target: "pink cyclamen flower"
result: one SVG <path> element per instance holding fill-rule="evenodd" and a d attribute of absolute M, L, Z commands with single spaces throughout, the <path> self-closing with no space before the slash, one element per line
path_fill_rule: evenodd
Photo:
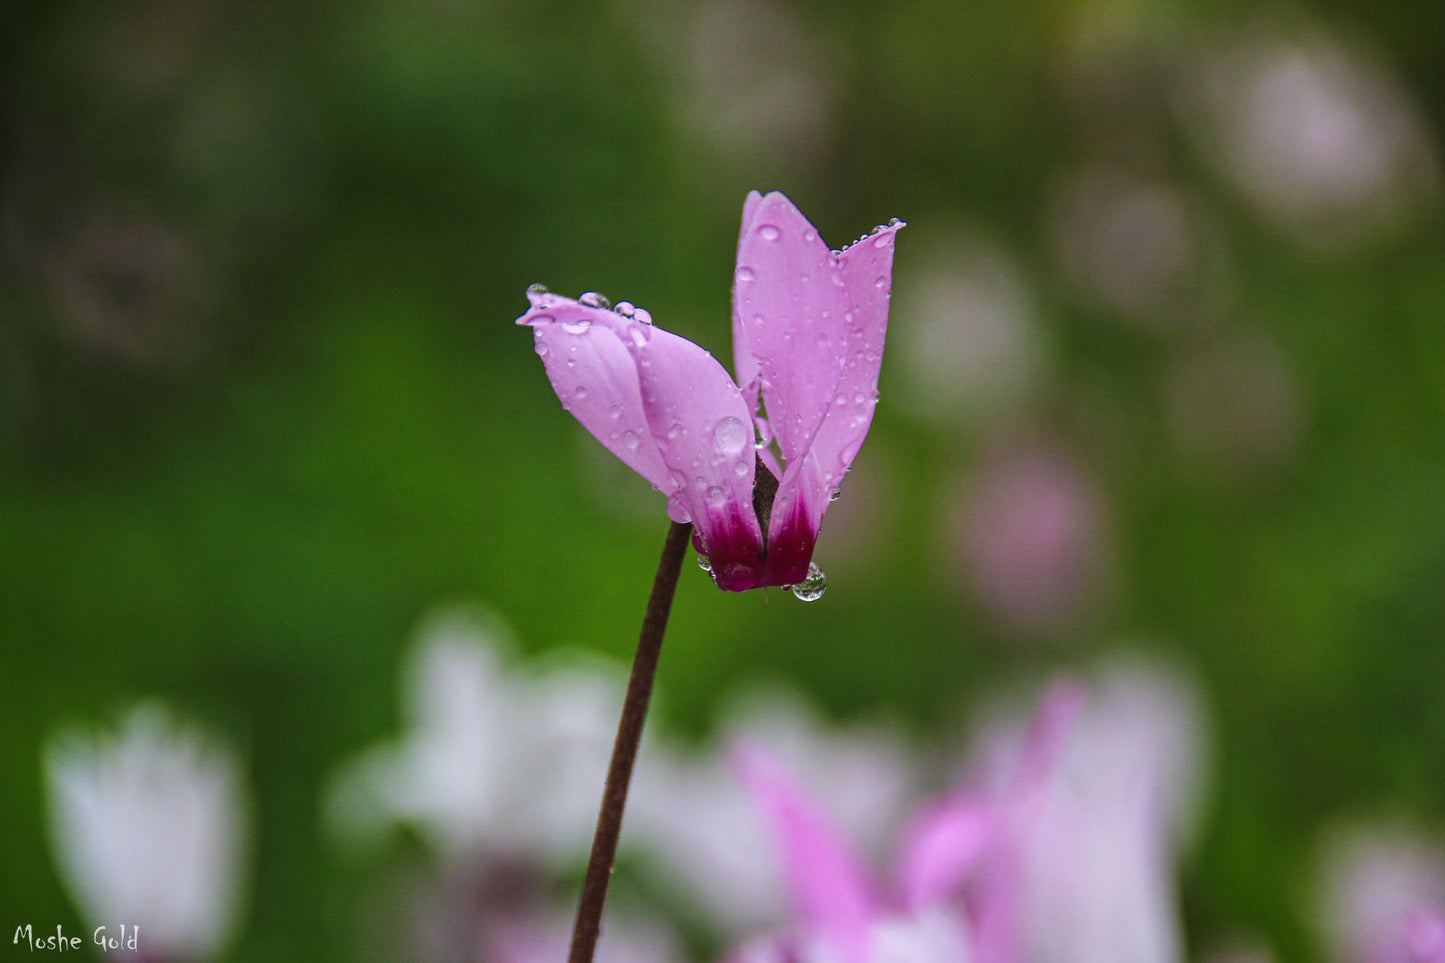
<path fill-rule="evenodd" d="M 1011 777 L 1000 793 L 964 788 L 919 810 L 900 842 L 892 886 L 875 878 L 820 805 L 761 746 L 744 744 L 734 751 L 733 763 L 767 823 L 788 884 L 794 919 L 792 926 L 750 941 L 728 958 L 727 963 L 1010 963 L 1023 959 L 1018 934 L 1023 895 L 1016 855 L 1019 837 L 1028 835 L 1036 824 L 1043 787 L 1051 776 L 1082 701 L 1082 689 L 1063 680 L 1051 686 L 1016 757 Z"/>
<path fill-rule="evenodd" d="M 896 219 L 840 251 L 831 251 L 801 212 L 783 194 L 751 192 L 744 205 L 733 294 L 733 321 L 736 382 L 704 348 L 655 326 L 645 312 L 621 304 L 614 311 L 595 295 L 572 301 L 535 287 L 527 292 L 532 306 L 517 322 L 531 327 L 551 384 L 564 405 L 602 444 L 667 496 L 669 517 L 678 522 L 692 521 L 719 587 L 730 592 L 806 580 L 822 516 L 871 425 L 887 322 Z M 775 440 L 782 459 L 768 447 Z"/>

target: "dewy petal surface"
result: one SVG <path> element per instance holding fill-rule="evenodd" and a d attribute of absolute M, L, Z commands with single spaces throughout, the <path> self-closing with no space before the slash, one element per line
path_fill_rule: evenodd
<path fill-rule="evenodd" d="M 750 347 L 740 312 L 737 271 L 735 270 L 732 305 L 733 321 L 734 365 L 736 381 L 742 392 L 751 412 L 756 412 L 759 400 L 759 365 Z M 751 191 L 746 198 L 742 215 L 738 247 L 740 255 L 755 212 L 763 197 L 758 191 Z"/>
<path fill-rule="evenodd" d="M 643 409 L 653 439 L 672 480 L 673 489 L 680 492 L 711 557 L 716 584 L 728 591 L 743 591 L 757 586 L 763 570 L 762 534 L 752 499 L 756 465 L 750 414 L 741 393 L 724 368 L 709 353 L 690 341 L 647 324 L 630 330 L 627 344 L 636 362 Z"/>
<path fill-rule="evenodd" d="M 905 224 L 898 222 L 875 231 L 844 250 L 838 258 L 848 305 L 843 323 L 834 330 L 834 350 L 841 358 L 842 369 L 835 389 L 828 395 L 825 414 L 805 455 L 789 464 L 778 492 L 768 535 L 770 551 L 775 544 L 784 556 L 769 562 L 785 581 L 795 581 L 803 577 L 823 515 L 868 432 L 878 400 L 878 382 L 887 327 L 895 236 Z"/>
<path fill-rule="evenodd" d="M 774 192 L 744 206 L 746 219 L 741 232 L 734 288 L 735 313 L 748 350 L 755 360 L 769 420 L 784 458 L 790 463 L 806 455 L 834 397 L 845 359 L 839 340 L 847 324 L 848 298 L 841 266 L 813 226 L 784 195 Z M 747 376 L 740 365 L 740 378 Z"/>
<path fill-rule="evenodd" d="M 516 323 L 533 328 L 536 347 L 558 399 L 598 441 L 667 496 L 678 488 L 652 435 L 644 410 L 636 361 L 629 347 L 633 330 L 644 325 L 604 308 L 594 307 L 551 294 L 528 293 L 533 305 Z"/>

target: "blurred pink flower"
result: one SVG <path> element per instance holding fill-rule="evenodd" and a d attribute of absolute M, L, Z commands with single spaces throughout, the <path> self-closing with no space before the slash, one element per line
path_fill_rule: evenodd
<path fill-rule="evenodd" d="M 1030 832 L 1043 786 L 1082 697 L 1077 687 L 1059 683 L 1050 690 L 1017 758 L 1006 789 L 999 794 L 968 789 L 922 810 L 902 839 L 893 886 L 884 886 L 864 871 L 863 862 L 818 805 L 769 754 L 755 744 L 744 744 L 735 751 L 736 768 L 766 817 L 787 880 L 795 917 L 792 928 L 751 941 L 730 958 L 733 963 L 987 963 L 1017 960 L 1019 901 L 1017 838 Z"/>
<path fill-rule="evenodd" d="M 1009 952 L 991 959 L 1039 963 L 1176 963 L 1184 958 L 1175 884 L 1178 857 L 1193 835 L 1208 766 L 1204 715 L 1189 677 L 1154 663 L 1127 659 L 1104 664 L 1088 683 L 1088 696 L 1052 766 L 1044 774 L 1026 831 L 1017 834 L 1011 850 L 1017 906 Z M 981 727 L 975 767 L 1006 793 L 1020 750 L 1029 743 L 1026 712 L 1010 709 Z"/>
<path fill-rule="evenodd" d="M 517 322 L 532 328 L 551 383 L 563 405 L 607 448 L 667 496 L 669 516 L 678 522 L 693 522 L 718 586 L 730 592 L 805 581 L 822 517 L 872 423 L 887 320 L 896 220 L 841 251 L 830 251 L 801 212 L 781 193 L 751 193 L 745 202 L 734 287 L 733 322 L 736 383 L 707 350 L 653 325 L 647 313 L 623 304 L 613 311 L 595 294 L 576 301 L 531 289 L 531 308 Z M 776 439 L 781 458 L 768 447 Z"/>
<path fill-rule="evenodd" d="M 1323 897 L 1319 911 L 1330 937 L 1335 958 L 1352 963 L 1445 963 L 1445 848 L 1401 829 L 1358 828 L 1336 834 L 1327 846 L 1323 872 Z"/>
<path fill-rule="evenodd" d="M 1060 629 L 1086 616 L 1110 587 L 1110 555 L 1105 510 L 1095 486 L 1067 454 L 1048 444 L 1013 444 L 988 458 L 965 495 L 956 519 L 957 543 L 962 555 L 963 573 L 969 590 L 994 621 L 1015 632 L 1031 634 Z"/>

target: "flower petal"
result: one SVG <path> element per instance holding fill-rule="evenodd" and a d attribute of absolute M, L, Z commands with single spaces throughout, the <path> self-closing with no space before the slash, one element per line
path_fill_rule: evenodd
<path fill-rule="evenodd" d="M 904 905 L 915 912 L 940 904 L 956 893 L 978 865 L 981 858 L 997 837 L 1000 829 L 994 806 L 973 794 L 962 794 L 940 802 L 921 812 L 905 835 L 898 872 Z"/>
<path fill-rule="evenodd" d="M 753 504 L 753 489 L 756 466 L 750 415 L 742 395 L 723 367 L 706 351 L 690 341 L 650 325 L 637 325 L 628 332 L 628 347 L 636 363 L 643 409 L 650 432 L 686 511 L 674 501 L 669 508 L 676 521 L 684 513 L 695 523 L 712 559 L 714 576 L 721 589 L 741 592 L 757 586 L 762 570 L 762 533 Z"/>
<path fill-rule="evenodd" d="M 733 324 L 734 368 L 737 382 L 752 413 L 756 415 L 759 398 L 759 365 L 751 350 L 739 310 L 740 304 L 736 274 L 733 289 Z M 758 204 L 762 202 L 762 195 L 756 191 L 750 191 L 745 201 L 739 237 L 739 265 L 741 261 L 744 242 Z"/>
<path fill-rule="evenodd" d="M 745 205 L 745 221 L 740 238 L 734 296 L 736 322 L 757 365 L 762 395 L 782 454 L 789 463 L 805 455 L 832 402 L 845 359 L 839 338 L 847 324 L 848 296 L 840 264 L 814 228 L 786 197 L 776 191 Z M 750 369 L 740 364 L 739 376 L 746 379 Z"/>
<path fill-rule="evenodd" d="M 631 330 L 642 324 L 604 308 L 583 305 L 574 300 L 544 293 L 528 292 L 533 306 L 516 323 L 533 328 L 537 353 L 542 357 L 549 380 L 563 406 L 605 447 L 667 496 L 679 489 L 652 436 L 644 411 L 636 362 L 629 348 Z"/>
<path fill-rule="evenodd" d="M 803 925 L 828 941 L 842 961 L 861 963 L 866 958 L 869 939 L 869 926 L 874 906 L 868 881 L 858 858 L 815 804 L 766 751 L 755 744 L 742 743 L 733 748 L 731 763 L 763 813 L 777 847 L 796 909 Z"/>
<path fill-rule="evenodd" d="M 852 464 L 870 427 L 878 397 L 877 386 L 886 333 L 895 235 L 905 225 L 898 221 L 870 234 L 843 251 L 838 258 L 849 306 L 842 323 L 833 329 L 833 344 L 844 365 L 835 389 L 828 397 L 826 411 L 806 453 L 800 459 L 791 456 L 776 497 L 768 534 L 769 568 L 783 583 L 804 578 L 823 516 L 848 467 Z"/>

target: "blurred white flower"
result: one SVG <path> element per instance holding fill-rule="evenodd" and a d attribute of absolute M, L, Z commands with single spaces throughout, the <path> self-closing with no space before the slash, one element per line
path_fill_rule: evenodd
<path fill-rule="evenodd" d="M 99 923 L 137 925 L 144 950 L 160 958 L 203 960 L 215 957 L 232 934 L 240 902 L 249 823 L 239 764 L 228 750 L 194 727 L 181 723 L 159 704 L 147 703 L 130 711 L 114 734 L 94 735 L 75 730 L 51 739 L 44 752 L 52 844 L 61 877 L 85 918 Z"/>
<path fill-rule="evenodd" d="M 441 855 L 463 859 L 485 856 L 541 862 L 554 869 L 584 859 L 595 822 L 624 682 L 614 669 L 588 662 L 560 663 L 544 669 L 509 666 L 505 660 L 515 648 L 508 630 L 496 617 L 479 610 L 449 608 L 438 611 L 421 625 L 403 677 L 402 696 L 407 728 L 399 738 L 366 751 L 335 780 L 327 805 L 334 824 L 346 834 L 363 836 L 395 823 L 415 825 Z"/>
<path fill-rule="evenodd" d="M 1018 840 L 1020 958 L 1035 963 L 1170 963 L 1184 959 L 1176 887 L 1177 861 L 1195 826 L 1204 783 L 1206 756 L 1204 718 L 1194 684 L 1181 673 L 1143 661 L 1119 661 L 1103 665 L 1095 674 L 1058 762 L 1048 774 L 1039 810 Z M 983 725 L 977 757 L 983 770 L 1004 779 L 1026 736 L 1026 715 L 1021 708 L 1004 710 Z"/>
<path fill-rule="evenodd" d="M 1445 848 L 1438 839 L 1433 840 L 1400 827 L 1360 826 L 1335 831 L 1326 841 L 1323 855 L 1321 897 L 1318 914 L 1334 958 L 1349 963 L 1437 963 L 1445 958 Z"/>
<path fill-rule="evenodd" d="M 908 319 L 893 332 L 916 408 L 937 417 L 978 419 L 1018 409 L 1030 401 L 1045 379 L 1047 360 L 1032 293 L 1024 270 L 1000 245 L 981 237 L 939 241 L 921 246 L 934 252 L 928 265 L 897 275 L 895 316 Z"/>
<path fill-rule="evenodd" d="M 642 918 L 609 900 L 603 938 L 598 941 L 594 963 L 672 963 L 683 959 L 676 935 L 656 920 Z M 548 918 L 507 921 L 486 939 L 479 963 L 549 963 L 566 960 L 573 923 L 572 914 L 558 914 Z"/>
<path fill-rule="evenodd" d="M 661 69 L 676 81 L 668 85 L 680 122 L 707 141 L 751 165 L 764 164 L 770 168 L 806 166 L 826 153 L 834 85 L 827 69 L 833 60 L 788 6 L 769 0 L 712 0 L 697 4 L 676 4 L 651 0 L 633 0 L 621 6 L 657 56 Z"/>
<path fill-rule="evenodd" d="M 1330 245 L 1359 240 L 1375 234 L 1438 188 L 1438 156 L 1415 105 L 1390 70 L 1317 30 L 1289 32 L 1266 28 L 1215 52 L 1206 60 L 1184 112 L 1205 148 L 1263 214 L 1307 243 Z"/>
<path fill-rule="evenodd" d="M 1155 327 L 1176 327 L 1198 320 L 1218 307 L 1224 293 L 1217 251 L 1210 241 L 1211 232 L 1200 207 L 1178 187 L 1165 182 L 1148 180 L 1120 168 L 1098 167 L 1079 174 L 1064 187 L 1054 213 L 1055 244 L 1067 278 L 1084 297 L 1133 322 Z"/>
<path fill-rule="evenodd" d="M 722 933 L 752 931 L 784 921 L 787 911 L 785 888 L 767 829 L 737 776 L 715 749 L 696 754 L 657 744 L 641 757 L 628 816 L 628 836 L 663 876 L 684 892 Z M 737 700 L 723 712 L 715 740 L 721 746 L 749 740 L 763 746 L 827 802 L 839 828 L 866 851 L 877 853 L 894 831 L 916 782 L 916 763 L 901 733 L 883 725 L 856 724 L 831 730 L 795 695 L 776 690 L 757 690 Z"/>

